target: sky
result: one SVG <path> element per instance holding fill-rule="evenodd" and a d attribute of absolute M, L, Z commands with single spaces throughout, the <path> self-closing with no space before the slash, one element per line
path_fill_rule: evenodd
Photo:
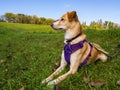
<path fill-rule="evenodd" d="M 15 14 L 22 13 L 20 14 L 33 15 L 37 15 L 38 17 L 42 17 L 49 18 L 58 19 L 64 14 L 67 12 L 72 11 L 76 11 L 80 22 L 82 22 L 86 21 L 87 24 L 90 24 L 91 21 L 99 21 L 97 20 L 102 19 L 104 21 L 111 21 L 119 24 L 120 26 L 120 0 L 1 0 L 0 3 L 0 15 L 4 15 L 6 12 L 10 12 Z"/>

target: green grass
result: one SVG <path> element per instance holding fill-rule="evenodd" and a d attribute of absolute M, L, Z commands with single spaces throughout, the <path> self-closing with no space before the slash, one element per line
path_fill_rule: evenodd
<path fill-rule="evenodd" d="M 43 25 L 20 24 L 10 23 L 1 23 L 0 21 L 0 90 L 18 90 L 23 87 L 27 90 L 53 90 L 52 87 L 48 87 L 42 84 L 41 83 L 42 80 L 52 73 L 52 71 L 49 66 L 54 66 L 55 62 L 56 62 L 60 59 L 62 50 L 64 45 L 63 40 L 63 36 L 64 36 L 63 32 L 59 31 L 58 32 L 49 27 L 51 26 Z M 120 79 L 120 55 L 116 56 L 113 61 L 108 61 L 104 63 L 100 62 L 93 63 L 89 65 L 83 67 L 74 75 L 73 75 L 65 80 L 61 83 L 60 84 L 61 89 L 59 90 L 92 90 L 94 89 L 90 85 L 86 86 L 83 80 L 83 77 L 86 72 L 89 76 L 90 81 L 97 80 L 105 80 L 105 85 L 96 89 L 101 90 L 120 90 L 120 86 L 116 85 L 116 81 Z M 95 42 L 101 45 L 104 49 L 112 54 L 113 54 L 117 45 L 120 44 L 120 30 L 104 30 L 100 31 L 94 30 L 85 30 L 84 33 L 87 34 L 87 39 L 92 42 Z M 68 66 L 61 74 L 65 73 L 69 70 Z"/>

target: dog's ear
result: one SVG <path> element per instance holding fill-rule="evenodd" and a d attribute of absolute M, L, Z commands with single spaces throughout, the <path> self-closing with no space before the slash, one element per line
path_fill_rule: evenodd
<path fill-rule="evenodd" d="M 73 11 L 71 12 L 67 12 L 68 19 L 69 21 L 76 20 L 74 21 L 78 20 L 78 18 L 76 12 L 77 11 Z"/>

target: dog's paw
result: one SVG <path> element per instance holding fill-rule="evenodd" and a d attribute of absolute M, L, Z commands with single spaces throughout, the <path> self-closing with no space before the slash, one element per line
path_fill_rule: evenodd
<path fill-rule="evenodd" d="M 45 83 L 47 83 L 53 79 L 51 78 L 47 78 L 42 81 L 43 85 Z"/>
<path fill-rule="evenodd" d="M 48 82 L 47 86 L 52 85 L 56 85 L 57 84 L 56 80 L 54 80 L 49 82 Z"/>

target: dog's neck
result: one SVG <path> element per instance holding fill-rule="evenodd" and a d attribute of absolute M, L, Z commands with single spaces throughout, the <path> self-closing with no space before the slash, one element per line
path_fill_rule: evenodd
<path fill-rule="evenodd" d="M 66 41 L 71 39 L 81 33 L 81 35 L 76 38 L 69 43 L 73 44 L 85 39 L 86 37 L 87 36 L 82 33 L 82 28 L 79 22 L 77 24 L 73 25 L 71 29 L 66 30 L 65 37 L 65 41 L 64 41 L 66 44 Z"/>

